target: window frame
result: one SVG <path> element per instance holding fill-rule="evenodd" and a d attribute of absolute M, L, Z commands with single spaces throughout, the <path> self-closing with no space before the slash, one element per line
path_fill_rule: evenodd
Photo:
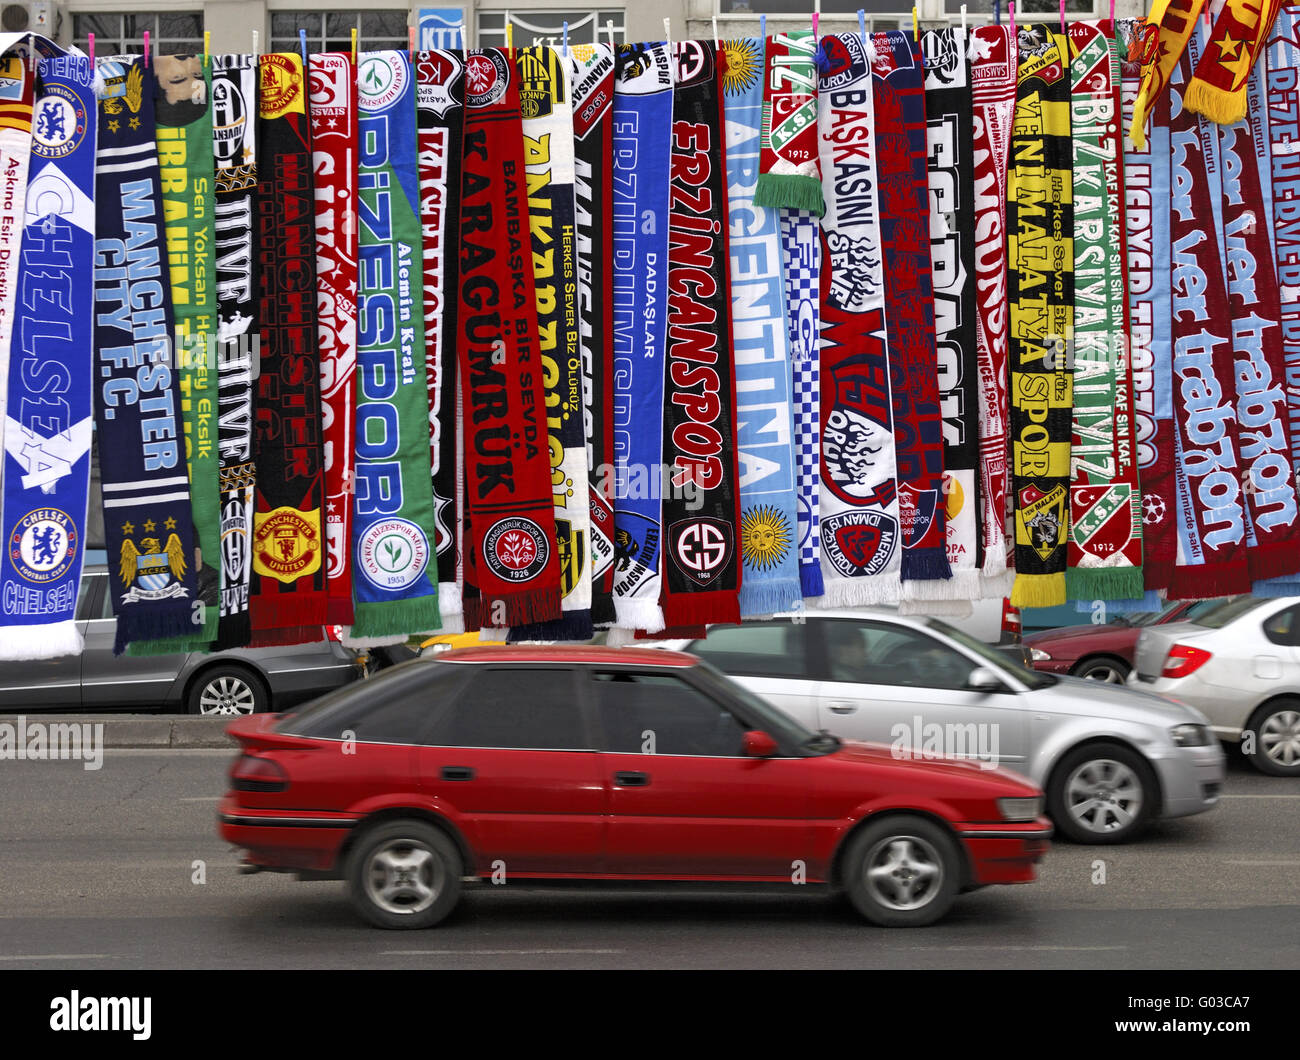
<path fill-rule="evenodd" d="M 203 33 L 206 28 L 204 5 L 200 4 L 193 9 L 174 10 L 169 7 L 133 12 L 102 9 L 72 9 L 66 12 L 71 26 L 69 36 L 73 44 L 85 50 L 88 46 L 88 37 L 77 33 L 79 18 L 118 19 L 119 34 L 111 38 L 96 32 L 96 54 L 106 56 L 124 54 L 128 55 L 143 53 L 143 33 L 146 29 L 150 35 L 150 55 L 203 54 Z M 198 20 L 198 39 L 163 37 L 159 35 L 160 18 L 169 16 L 196 16 Z M 139 37 L 125 36 L 125 22 L 127 18 L 152 21 L 150 25 L 141 28 Z M 187 47 L 179 50 L 174 46 L 182 44 Z"/>
<path fill-rule="evenodd" d="M 930 641 L 936 647 L 942 648 L 965 660 L 972 670 L 979 666 L 987 666 L 986 661 L 973 659 L 963 646 L 951 642 L 937 631 L 904 622 L 894 622 L 878 617 L 860 619 L 845 617 L 822 616 L 809 619 L 809 623 L 842 623 L 857 629 L 864 627 Z M 895 683 L 884 684 L 866 680 L 854 682 L 840 679 L 834 676 L 831 670 L 828 648 L 828 638 L 823 634 L 808 637 L 815 675 L 812 679 L 832 685 L 853 684 L 865 684 L 900 689 L 922 689 L 939 692 L 951 692 L 970 691 L 962 687 L 955 688 L 939 685 L 926 685 L 918 686 Z M 1000 670 L 999 677 L 1004 678 Z"/>
<path fill-rule="evenodd" d="M 745 622 L 737 624 L 726 624 L 725 629 L 730 630 L 741 629 L 768 628 L 778 626 L 789 626 L 801 629 L 802 646 L 802 673 L 794 674 L 773 674 L 731 669 L 721 671 L 727 674 L 766 680 L 782 680 L 808 682 L 818 680 L 813 671 L 812 662 L 813 651 L 811 645 L 812 639 L 808 634 L 807 622 L 796 622 L 791 619 L 775 618 L 756 622 Z M 706 637 L 693 639 L 683 650 L 696 656 L 721 670 L 717 663 L 707 654 L 708 636 L 715 630 L 710 630 Z M 703 653 L 699 645 L 706 645 Z"/>

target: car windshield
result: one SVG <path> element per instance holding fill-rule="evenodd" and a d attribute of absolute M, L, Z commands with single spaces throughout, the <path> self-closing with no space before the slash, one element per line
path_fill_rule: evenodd
<path fill-rule="evenodd" d="M 1221 629 L 1243 615 L 1265 604 L 1269 600 L 1246 595 L 1217 603 L 1202 612 L 1191 611 L 1185 620 L 1202 627 L 1213 629 Z"/>
<path fill-rule="evenodd" d="M 704 660 L 699 660 L 696 668 L 704 682 L 711 685 L 717 693 L 738 702 L 748 723 L 767 733 L 782 744 L 799 748 L 812 757 L 832 753 L 842 745 L 839 739 L 825 732 L 815 733 L 809 730 L 771 704 L 732 679 Z"/>
<path fill-rule="evenodd" d="M 1053 675 L 1028 669 L 1007 654 L 936 618 L 924 618 L 924 623 L 930 628 L 950 638 L 962 646 L 977 654 L 997 672 L 1010 674 L 1027 687 L 1035 690 L 1052 686 L 1057 682 Z"/>

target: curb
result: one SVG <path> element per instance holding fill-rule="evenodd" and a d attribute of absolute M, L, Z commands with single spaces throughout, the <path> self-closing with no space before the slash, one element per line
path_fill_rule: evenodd
<path fill-rule="evenodd" d="M 60 715 L 35 713 L 28 715 L 0 714 L 0 724 L 16 727 L 24 723 L 29 728 L 38 725 L 72 724 L 102 726 L 104 749 L 159 749 L 174 748 L 197 749 L 233 749 L 236 742 L 226 734 L 225 729 L 234 719 L 227 717 L 211 718 L 159 715 Z"/>

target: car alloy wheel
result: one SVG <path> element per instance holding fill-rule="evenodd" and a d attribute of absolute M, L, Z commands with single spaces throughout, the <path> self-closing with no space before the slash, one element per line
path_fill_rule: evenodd
<path fill-rule="evenodd" d="M 446 868 L 441 859 L 417 839 L 396 838 L 388 841 L 370 853 L 363 870 L 366 895 L 381 910 L 393 916 L 416 916 L 431 908 L 446 884 Z"/>
<path fill-rule="evenodd" d="M 388 929 L 415 929 L 431 927 L 446 917 L 459 901 L 463 860 L 455 842 L 442 830 L 420 820 L 388 820 L 364 827 L 347 854 L 344 871 L 355 910 L 372 925 Z"/>
<path fill-rule="evenodd" d="M 1067 810 L 1075 822 L 1086 832 L 1102 835 L 1126 831 L 1140 818 L 1144 802 L 1143 784 L 1135 771 L 1124 763 L 1107 758 L 1084 761 L 1068 777 L 1065 788 Z"/>
<path fill-rule="evenodd" d="M 1077 672 L 1077 676 L 1089 680 L 1121 685 L 1126 684 L 1129 672 L 1128 668 L 1121 663 L 1105 659 L 1098 659 L 1084 666 Z"/>
<path fill-rule="evenodd" d="M 1248 756 L 1254 766 L 1265 773 L 1283 776 L 1300 776 L 1300 699 L 1288 698 L 1260 707 L 1246 728 L 1253 730 L 1255 737 L 1254 752 Z"/>
<path fill-rule="evenodd" d="M 950 909 L 962 882 L 961 854 L 954 835 L 937 822 L 909 814 L 890 814 L 864 823 L 847 841 L 837 874 L 852 905 L 866 920 L 884 927 L 922 927 L 941 919 Z"/>
<path fill-rule="evenodd" d="M 254 713 L 256 706 L 256 693 L 249 683 L 240 677 L 228 674 L 223 674 L 213 678 L 206 683 L 199 696 L 199 714 L 204 715 L 246 715 Z"/>
<path fill-rule="evenodd" d="M 864 865 L 866 883 L 881 904 L 893 910 L 909 912 L 921 909 L 931 902 L 940 891 L 944 878 L 943 862 L 935 848 L 922 837 L 911 835 L 899 835 L 880 840 L 869 852 Z"/>

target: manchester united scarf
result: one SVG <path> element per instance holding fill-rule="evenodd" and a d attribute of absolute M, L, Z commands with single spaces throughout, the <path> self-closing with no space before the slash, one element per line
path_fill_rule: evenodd
<path fill-rule="evenodd" d="M 355 436 L 355 379 L 357 358 L 358 242 L 356 218 L 358 125 L 356 69 L 349 53 L 316 53 L 309 56 L 310 88 L 308 106 L 312 130 L 312 151 L 315 186 L 315 249 L 318 290 L 316 302 L 320 369 L 325 515 L 327 622 L 350 626 L 354 620 L 352 559 L 351 555 Z"/>
<path fill-rule="evenodd" d="M 1184 95 L 1184 106 L 1222 125 L 1232 124 L 1245 118 L 1248 107 L 1248 83 L 1257 59 L 1262 52 L 1283 0 L 1227 0 L 1217 14 L 1210 37 Z"/>
<path fill-rule="evenodd" d="M 817 132 L 817 71 L 814 57 L 818 42 L 811 33 L 777 34 L 766 39 L 761 153 L 755 203 L 767 207 L 782 207 L 810 211 L 820 217 L 824 212 Z"/>
<path fill-rule="evenodd" d="M 819 597 L 825 592 L 820 560 L 820 448 L 819 315 L 821 255 L 820 230 L 816 217 L 809 211 L 779 210 L 787 308 L 787 327 L 792 361 L 794 438 L 796 467 L 798 560 L 802 596 Z"/>
<path fill-rule="evenodd" d="M 763 41 L 748 37 L 724 42 L 724 107 L 729 218 L 728 238 L 732 333 L 736 376 L 736 426 L 741 514 L 740 544 L 743 567 L 739 603 L 742 616 L 774 614 L 797 606 L 801 598 L 796 551 L 796 494 L 792 430 L 791 369 L 778 211 L 759 206 L 754 201 L 761 140 L 763 67 Z"/>
<path fill-rule="evenodd" d="M 820 375 L 820 420 L 821 428 L 819 514 L 824 606 L 835 607 L 898 601 L 902 545 L 899 532 L 889 362 L 887 346 L 873 107 L 871 57 L 857 33 L 822 38 L 826 63 L 819 81 L 818 105 L 826 212 L 822 220 Z"/>
<path fill-rule="evenodd" d="M 464 403 L 465 459 L 464 609 L 466 629 L 512 626 L 560 619 L 560 578 L 550 481 L 542 365 L 539 350 L 518 77 L 504 50 L 491 49 L 469 53 L 466 60 L 466 96 L 460 232 L 458 364 Z"/>
<path fill-rule="evenodd" d="M 25 192 L 31 147 L 33 80 L 23 59 L 0 59 L 0 380 L 8 379 L 14 303 L 18 270 L 15 266 L 23 232 Z M 0 441 L 5 428 L 7 394 L 5 386 L 0 386 Z M 0 483 L 4 473 L 0 468 Z"/>
<path fill-rule="evenodd" d="M 114 654 L 121 654 L 129 642 L 186 635 L 202 622 L 202 609 L 195 595 L 194 547 L 179 376 L 173 367 L 171 293 L 155 132 L 153 92 L 146 90 L 146 70 L 139 60 L 111 60 L 97 64 L 107 90 L 101 98 L 95 173 L 95 426 L 101 461 L 102 506 L 116 629 Z"/>
<path fill-rule="evenodd" d="M 1010 335 L 1010 416 L 1016 576 L 1010 601 L 1016 607 L 1051 607 L 1065 602 L 1072 378 L 1066 353 L 1073 338 L 1073 220 L 1067 39 L 1044 25 L 1020 29 L 1017 104 L 1012 134 L 1007 207 Z"/>
<path fill-rule="evenodd" d="M 1149 115 L 1167 91 L 1171 75 L 1177 66 L 1197 23 L 1206 0 L 1152 0 L 1147 17 L 1140 49 L 1142 60 L 1141 84 L 1134 104 L 1129 136 L 1139 148 L 1144 146 Z"/>
<path fill-rule="evenodd" d="M 4 440 L 3 514 L 0 527 L 6 547 L 0 570 L 0 658 L 11 660 L 76 655 L 83 647 L 75 616 L 83 556 L 91 460 L 93 287 L 83 282 L 94 261 L 94 158 L 97 117 L 92 68 L 85 57 L 59 57 L 40 61 L 41 92 L 36 104 L 21 256 L 17 263 L 17 316 L 7 382 L 10 400 Z M 13 156 L 0 155 L 0 167 Z"/>
<path fill-rule="evenodd" d="M 261 358 L 255 393 L 254 457 L 256 469 L 251 616 L 255 644 L 289 644 L 316 641 L 327 615 L 322 515 L 323 491 L 319 364 L 315 354 L 318 339 L 315 314 L 316 284 L 312 164 L 302 62 L 296 52 L 260 55 L 260 104 L 258 129 L 257 251 L 260 275 Z"/>
<path fill-rule="evenodd" d="M 615 526 L 616 566 L 613 586 L 617 626 L 657 633 L 664 625 L 661 602 L 661 463 L 663 448 L 663 396 L 667 311 L 669 159 L 672 130 L 672 69 L 667 46 L 620 47 L 613 120 L 613 255 L 615 414 Z"/>

